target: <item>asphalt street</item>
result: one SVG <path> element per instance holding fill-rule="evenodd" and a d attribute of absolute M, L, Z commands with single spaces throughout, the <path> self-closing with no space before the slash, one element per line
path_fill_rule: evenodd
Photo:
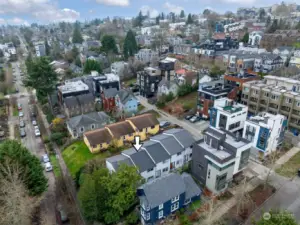
<path fill-rule="evenodd" d="M 22 78 L 18 66 L 21 61 L 13 63 L 12 62 L 13 74 L 16 79 L 15 86 L 19 91 L 19 93 L 12 95 L 17 98 L 17 102 L 22 104 L 22 111 L 24 114 L 23 118 L 21 118 L 25 123 L 25 127 L 26 137 L 22 138 L 21 141 L 31 152 L 39 158 L 45 153 L 45 148 L 42 140 L 40 137 L 36 137 L 35 134 L 34 129 L 30 115 L 29 94 L 26 89 L 22 84 Z M 45 176 L 47 177 L 48 181 L 48 188 L 46 193 L 41 203 L 41 215 L 45 216 L 47 221 L 50 224 L 56 224 L 55 207 L 55 178 L 53 172 L 45 172 Z M 10 124 L 19 125 L 19 118 L 11 116 L 10 119 Z"/>

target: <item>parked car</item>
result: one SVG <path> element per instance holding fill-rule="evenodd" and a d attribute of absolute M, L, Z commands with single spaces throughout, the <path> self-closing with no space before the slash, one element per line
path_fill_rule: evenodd
<path fill-rule="evenodd" d="M 53 167 L 52 169 L 52 166 L 50 162 L 48 162 L 44 164 L 46 172 L 48 172 L 52 171 Z"/>
<path fill-rule="evenodd" d="M 22 120 L 20 120 L 20 124 L 19 122 L 20 128 L 24 128 L 25 126 L 25 122 Z"/>
<path fill-rule="evenodd" d="M 172 124 L 170 122 L 166 121 L 161 121 L 159 125 L 161 127 L 159 128 L 164 128 L 169 126 Z"/>
<path fill-rule="evenodd" d="M 21 110 L 19 113 L 19 117 L 23 117 L 24 115 L 24 114 Z"/>
<path fill-rule="evenodd" d="M 22 110 L 22 104 L 20 103 L 18 103 L 18 110 Z"/>
<path fill-rule="evenodd" d="M 194 115 L 189 115 L 185 116 L 186 121 L 187 120 L 190 120 L 193 116 Z"/>
<path fill-rule="evenodd" d="M 40 130 L 39 129 L 35 129 L 35 136 L 37 137 L 41 136 Z"/>
<path fill-rule="evenodd" d="M 47 154 L 44 154 L 42 157 L 42 162 L 45 163 L 50 162 L 49 158 Z"/>
<path fill-rule="evenodd" d="M 22 137 L 22 138 L 26 136 L 26 133 L 24 128 L 20 128 L 20 137 Z"/>
<path fill-rule="evenodd" d="M 189 121 L 193 123 L 195 123 L 199 121 L 200 121 L 200 117 L 199 117 L 195 115 L 194 117 L 193 115 L 192 119 L 191 117 Z"/>
<path fill-rule="evenodd" d="M 67 216 L 67 214 L 63 208 L 61 204 L 58 204 L 57 206 L 57 210 L 59 214 L 60 218 L 59 218 L 62 223 L 68 222 L 69 220 Z"/>
<path fill-rule="evenodd" d="M 37 124 L 36 120 L 33 120 L 32 123 L 33 126 L 36 126 Z"/>

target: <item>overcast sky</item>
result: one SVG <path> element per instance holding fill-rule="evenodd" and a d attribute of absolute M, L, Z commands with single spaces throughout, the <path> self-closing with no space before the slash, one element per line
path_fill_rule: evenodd
<path fill-rule="evenodd" d="M 132 17 L 137 15 L 140 10 L 145 13 L 149 11 L 151 16 L 155 17 L 158 13 L 163 12 L 167 13 L 172 12 L 178 13 L 183 9 L 187 13 L 201 13 L 206 8 L 214 10 L 218 12 L 224 12 L 230 10 L 236 13 L 236 9 L 240 7 L 265 6 L 269 6 L 277 2 L 273 0 L 0 0 L 0 24 L 13 24 L 17 25 L 24 24 L 28 24 L 33 22 L 46 23 L 64 21 L 89 20 L 95 18 L 111 17 L 116 16 Z M 292 1 L 300 4 L 300 0 L 296 0 Z"/>

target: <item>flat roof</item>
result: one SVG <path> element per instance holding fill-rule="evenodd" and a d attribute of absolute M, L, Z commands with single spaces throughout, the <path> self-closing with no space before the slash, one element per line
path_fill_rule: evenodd
<path fill-rule="evenodd" d="M 70 82 L 66 81 L 65 84 L 66 85 L 59 86 L 58 88 L 63 94 L 68 93 L 77 92 L 86 90 L 90 90 L 89 89 L 88 85 L 83 82 L 80 80 L 76 81 L 72 81 Z"/>
<path fill-rule="evenodd" d="M 227 152 L 223 150 L 220 150 L 213 148 L 204 142 L 202 142 L 197 145 L 203 148 L 208 152 L 209 152 L 221 160 L 223 160 L 228 158 L 232 155 Z"/>

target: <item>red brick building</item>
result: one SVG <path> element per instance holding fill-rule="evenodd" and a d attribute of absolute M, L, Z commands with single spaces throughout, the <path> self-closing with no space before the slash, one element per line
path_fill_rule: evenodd
<path fill-rule="evenodd" d="M 116 88 L 108 88 L 110 89 L 105 89 L 101 94 L 102 104 L 103 110 L 106 112 L 110 112 L 114 111 L 116 106 L 115 103 L 115 96 L 117 95 L 118 91 Z"/>

